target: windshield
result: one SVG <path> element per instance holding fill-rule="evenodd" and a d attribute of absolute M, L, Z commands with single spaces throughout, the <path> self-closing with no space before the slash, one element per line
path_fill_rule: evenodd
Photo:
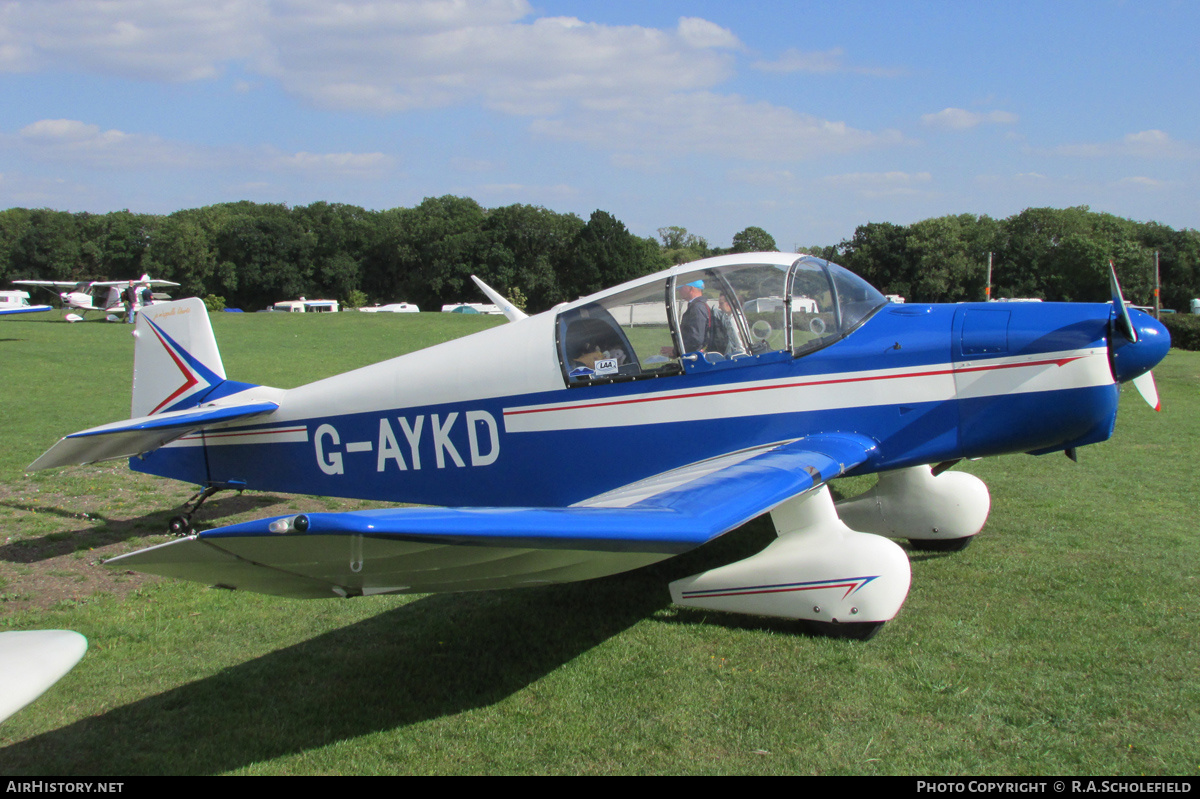
<path fill-rule="evenodd" d="M 798 356 L 826 346 L 850 333 L 877 309 L 887 302 L 886 298 L 872 286 L 853 273 L 834 263 L 811 257 L 804 257 L 793 265 L 791 276 L 792 324 L 792 351 Z"/>

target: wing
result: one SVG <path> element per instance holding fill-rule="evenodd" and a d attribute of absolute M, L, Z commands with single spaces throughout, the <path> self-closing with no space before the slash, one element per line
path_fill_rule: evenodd
<path fill-rule="evenodd" d="M 16 280 L 11 282 L 15 285 L 20 285 L 44 287 L 74 287 L 80 284 L 80 281 L 59 281 L 37 280 Z"/>
<path fill-rule="evenodd" d="M 86 652 L 87 646 L 86 638 L 78 633 L 65 630 L 38 630 L 34 631 L 14 631 L 0 633 L 0 684 L 5 687 L 0 693 L 0 722 L 35 699 L 73 668 Z"/>
<path fill-rule="evenodd" d="M 269 400 L 232 405 L 214 406 L 163 413 L 120 421 L 71 434 L 61 439 L 28 467 L 27 472 L 67 465 L 91 463 L 136 455 L 153 450 L 200 428 L 225 422 L 271 413 L 278 408 L 278 404 Z"/>
<path fill-rule="evenodd" d="M 104 287 L 127 287 L 131 282 L 138 286 L 164 287 L 169 286 L 176 287 L 181 284 L 161 279 L 148 279 L 145 275 L 143 278 L 138 280 L 95 281 L 90 285 Z M 67 285 L 77 285 L 73 283 Z"/>
<path fill-rule="evenodd" d="M 46 305 L 33 305 L 31 306 L 24 306 L 12 309 L 0 310 L 0 315 L 6 315 L 26 313 L 33 313 L 53 310 L 52 306 Z"/>
<path fill-rule="evenodd" d="M 645 479 L 565 508 L 406 508 L 338 513 L 319 513 L 259 520 L 203 532 L 194 536 L 114 558 L 108 565 L 258 592 L 297 597 L 317 597 L 491 589 L 590 579 L 639 567 L 688 551 L 865 462 L 876 449 L 875 441 L 853 434 L 825 434 L 734 452 Z"/>

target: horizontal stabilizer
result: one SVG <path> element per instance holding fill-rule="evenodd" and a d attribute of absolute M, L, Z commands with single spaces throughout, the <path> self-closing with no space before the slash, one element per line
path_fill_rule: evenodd
<path fill-rule="evenodd" d="M 236 405 L 214 406 L 158 414 L 121 421 L 78 432 L 64 437 L 28 467 L 27 472 L 67 465 L 91 463 L 136 455 L 153 450 L 200 428 L 240 419 L 272 413 L 279 405 L 270 401 L 259 401 Z"/>
<path fill-rule="evenodd" d="M 403 508 L 279 517 L 237 524 L 112 559 L 110 565 L 259 592 L 299 597 L 478 590 L 590 579 L 643 566 L 692 549 L 865 462 L 876 448 L 871 440 L 852 434 L 827 434 L 740 451 L 664 473 L 566 508 Z"/>

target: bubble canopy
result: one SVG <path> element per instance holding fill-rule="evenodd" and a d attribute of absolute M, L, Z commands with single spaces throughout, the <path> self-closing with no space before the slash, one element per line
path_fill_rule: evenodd
<path fill-rule="evenodd" d="M 816 351 L 848 335 L 888 301 L 880 292 L 849 270 L 825 260 L 807 256 L 797 258 L 775 254 L 751 254 L 743 258 L 722 257 L 624 286 L 610 293 L 585 300 L 561 312 L 555 327 L 560 359 L 568 386 L 685 373 L 690 367 L 732 361 L 747 365 L 770 353 L 789 353 L 797 357 Z"/>

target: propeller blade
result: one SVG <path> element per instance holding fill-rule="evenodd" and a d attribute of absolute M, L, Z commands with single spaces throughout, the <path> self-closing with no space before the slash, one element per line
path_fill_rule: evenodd
<path fill-rule="evenodd" d="M 1132 383 L 1142 397 L 1156 412 L 1161 410 L 1161 405 L 1152 372 L 1145 372 L 1145 373 L 1133 379 Z"/>
<path fill-rule="evenodd" d="M 1131 341 L 1136 343 L 1138 339 L 1136 330 L 1133 325 L 1120 289 L 1119 283 L 1116 275 L 1114 262 L 1110 258 L 1110 283 L 1112 298 L 1112 303 L 1116 312 L 1119 330 Z"/>

